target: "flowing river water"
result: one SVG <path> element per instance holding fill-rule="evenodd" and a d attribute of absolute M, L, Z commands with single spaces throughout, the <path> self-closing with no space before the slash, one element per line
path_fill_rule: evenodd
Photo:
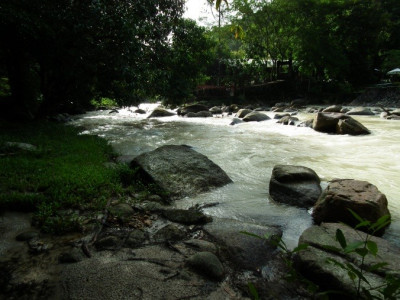
<path fill-rule="evenodd" d="M 134 114 L 131 109 L 122 109 L 117 113 L 111 114 L 107 111 L 90 112 L 75 119 L 71 124 L 84 127 L 82 134 L 91 134 L 100 136 L 108 140 L 117 152 L 123 155 L 137 155 L 167 144 L 186 144 L 208 157 L 223 169 L 230 177 L 234 183 L 207 193 L 174 202 L 176 207 L 187 208 L 196 204 L 216 202 L 220 204 L 206 209 L 205 213 L 219 217 L 232 218 L 267 225 L 279 225 L 284 231 L 283 239 L 291 247 L 295 246 L 301 233 L 312 224 L 310 211 L 274 202 L 269 195 L 269 183 L 273 167 L 278 164 L 302 165 L 312 169 L 321 177 L 323 189 L 329 180 L 336 178 L 344 178 L 365 180 L 377 186 L 380 191 L 386 195 L 392 216 L 392 224 L 385 234 L 385 238 L 400 245 L 400 121 L 382 119 L 377 116 L 360 116 L 354 117 L 368 128 L 373 134 L 363 136 L 331 135 L 317 132 L 309 128 L 280 125 L 274 119 L 262 122 L 251 122 L 230 126 L 231 116 L 207 118 L 184 118 L 176 116 L 153 119 L 147 119 L 147 115 Z M 143 104 L 139 107 L 150 112 L 156 106 L 153 104 Z M 311 118 L 311 114 L 300 113 L 297 117 L 302 121 Z M 274 113 L 264 112 L 272 118 Z"/>

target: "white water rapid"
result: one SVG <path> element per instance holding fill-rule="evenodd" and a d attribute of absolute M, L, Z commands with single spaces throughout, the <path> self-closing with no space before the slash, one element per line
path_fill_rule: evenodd
<path fill-rule="evenodd" d="M 295 246 L 300 234 L 313 223 L 310 214 L 307 210 L 276 203 L 268 195 L 269 183 L 273 167 L 278 164 L 302 165 L 313 169 L 320 177 L 323 182 L 322 187 L 326 187 L 326 182 L 334 178 L 345 178 L 365 180 L 377 186 L 379 190 L 387 196 L 392 217 L 392 223 L 384 237 L 400 245 L 400 121 L 382 119 L 377 116 L 360 116 L 355 118 L 368 128 L 373 134 L 364 136 L 330 135 L 317 132 L 312 129 L 278 124 L 273 119 L 262 122 L 252 122 L 229 126 L 232 117 L 194 118 L 184 118 L 176 116 L 153 119 L 146 119 L 147 115 L 134 114 L 130 109 L 122 109 L 117 113 L 111 114 L 107 111 L 90 112 L 75 119 L 71 124 L 85 128 L 83 134 L 98 135 L 108 140 L 117 152 L 123 155 L 138 155 L 166 144 L 187 144 L 208 157 L 223 169 L 230 176 L 234 183 L 196 197 L 183 199 L 174 203 L 178 207 L 186 208 L 198 203 L 220 202 L 218 206 L 207 208 L 206 213 L 214 216 L 232 218 L 264 224 L 280 225 L 284 232 L 284 239 L 290 248 Z M 307 120 L 312 115 L 300 113 L 297 117 L 301 120 Z M 143 105 L 139 107 L 150 112 L 156 105 Z M 272 119 L 275 113 L 266 112 Z"/>

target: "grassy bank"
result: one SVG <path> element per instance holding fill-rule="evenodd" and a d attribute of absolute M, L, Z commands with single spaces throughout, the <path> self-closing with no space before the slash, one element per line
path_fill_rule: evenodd
<path fill-rule="evenodd" d="M 80 229 L 79 211 L 97 211 L 103 209 L 109 198 L 120 198 L 136 189 L 140 189 L 140 185 L 125 188 L 122 182 L 134 179 L 134 173 L 125 166 L 107 167 L 107 163 L 113 158 L 114 153 L 105 140 L 94 136 L 78 135 L 78 130 L 70 126 L 48 122 L 41 122 L 22 124 L 0 122 L 0 210 L 10 209 L 28 211 L 33 211 L 35 224 L 45 232 L 60 233 Z M 36 150 L 21 150 L 19 147 L 6 142 L 28 143 L 36 146 Z"/>

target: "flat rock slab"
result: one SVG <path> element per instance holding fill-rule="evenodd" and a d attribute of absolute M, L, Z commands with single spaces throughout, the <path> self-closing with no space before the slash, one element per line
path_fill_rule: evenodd
<path fill-rule="evenodd" d="M 65 265 L 61 276 L 61 283 L 62 299 L 180 299 L 184 298 L 203 299 L 208 298 L 208 291 L 202 288 L 206 284 L 214 285 L 211 290 L 218 290 L 218 285 L 210 282 L 202 276 L 183 269 L 185 258 L 177 253 L 162 247 L 155 246 L 142 250 L 135 250 L 135 254 L 131 254 L 122 252 L 117 255 L 111 252 L 104 252 L 96 257 L 73 264 Z"/>
<path fill-rule="evenodd" d="M 226 255 L 236 264 L 240 267 L 246 269 L 257 269 L 264 265 L 271 258 L 276 247 L 270 243 L 272 239 L 282 236 L 282 231 L 276 227 L 270 227 L 249 223 L 245 223 L 229 219 L 222 219 L 214 218 L 213 222 L 204 226 L 204 230 L 219 242 L 226 251 Z M 240 232 L 246 232 L 260 236 L 267 237 L 264 239 L 260 239 Z"/>
<path fill-rule="evenodd" d="M 165 145 L 153 151 L 145 153 L 135 158 L 131 163 L 131 168 L 138 168 L 144 178 L 148 181 L 154 183 L 167 193 L 170 199 L 178 199 L 187 196 L 191 196 L 208 191 L 214 188 L 220 187 L 233 182 L 223 170 L 204 155 L 197 152 L 190 147 L 185 145 Z"/>

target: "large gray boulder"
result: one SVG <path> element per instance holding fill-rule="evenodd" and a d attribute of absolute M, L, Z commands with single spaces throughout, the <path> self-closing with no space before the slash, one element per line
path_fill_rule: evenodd
<path fill-rule="evenodd" d="M 348 264 L 356 269 L 360 270 L 361 264 L 361 257 L 354 253 L 345 253 L 335 249 L 342 249 L 335 237 L 337 228 L 342 231 L 346 239 L 348 245 L 361 241 L 366 240 L 366 234 L 339 223 L 324 223 L 320 226 L 313 226 L 304 231 L 299 240 L 299 244 L 308 244 L 307 249 L 297 253 L 295 257 L 295 268 L 307 278 L 316 283 L 324 289 L 341 291 L 353 296 L 356 292 L 354 283 L 350 278 L 347 271 L 334 264 L 327 262 L 327 259 L 332 259 L 344 265 Z M 390 274 L 396 276 L 400 276 L 400 249 L 383 239 L 376 237 L 370 237 L 371 241 L 376 243 L 378 247 L 378 252 L 376 256 L 368 254 L 363 263 L 364 275 L 371 285 L 370 287 L 362 281 L 362 287 L 368 289 L 379 286 L 383 284 L 385 275 Z M 379 269 L 374 271 L 368 271 L 371 267 L 384 262 L 388 264 Z M 376 296 L 376 291 L 370 291 Z"/>
<path fill-rule="evenodd" d="M 320 177 L 311 169 L 303 166 L 283 165 L 278 165 L 274 167 L 270 181 L 269 188 L 269 193 L 273 200 L 283 203 L 300 207 L 312 207 L 318 199 L 322 191 L 320 185 Z"/>
<path fill-rule="evenodd" d="M 252 270 L 260 268 L 266 264 L 271 258 L 276 248 L 271 242 L 273 240 L 282 236 L 282 232 L 279 228 L 270 226 L 263 226 L 255 224 L 247 223 L 229 219 L 222 219 L 214 218 L 213 222 L 204 226 L 204 230 L 217 241 L 221 247 L 221 254 L 228 257 L 230 260 L 241 268 Z M 259 239 L 240 232 L 246 232 L 260 236 L 266 239 Z"/>
<path fill-rule="evenodd" d="M 153 151 L 142 154 L 135 158 L 130 164 L 131 168 L 138 168 L 144 179 L 151 183 L 155 183 L 160 189 L 168 194 L 170 199 L 176 199 L 195 195 L 233 182 L 223 170 L 204 155 L 197 152 L 190 147 L 185 145 L 165 145 Z"/>
<path fill-rule="evenodd" d="M 355 135 L 370 134 L 370 131 L 364 126 L 360 123 L 349 116 L 341 113 L 317 113 L 313 121 L 312 128 L 317 131 L 326 133 Z"/>
<path fill-rule="evenodd" d="M 374 115 L 370 108 L 362 107 L 357 107 L 353 108 L 345 114 L 350 115 Z"/>
<path fill-rule="evenodd" d="M 251 122 L 256 121 L 254 122 L 259 122 L 267 120 L 271 119 L 270 118 L 269 116 L 263 113 L 257 112 L 252 112 L 248 114 L 243 118 L 243 121 L 247 122 Z"/>
<path fill-rule="evenodd" d="M 385 215 L 390 215 L 388 208 L 388 203 L 385 195 L 380 192 L 377 187 L 368 182 L 349 179 L 339 179 L 330 182 L 326 189 L 323 192 L 314 206 L 312 216 L 316 224 L 320 224 L 322 222 L 342 222 L 352 226 L 358 225 L 359 221 L 347 210 L 350 209 L 357 213 L 359 216 L 372 222 L 376 222 L 381 217 Z M 377 233 L 378 235 L 383 234 L 383 230 Z"/>
<path fill-rule="evenodd" d="M 165 109 L 158 107 L 153 110 L 153 111 L 148 117 L 148 118 L 161 117 L 166 117 L 175 115 L 176 114 Z"/>

